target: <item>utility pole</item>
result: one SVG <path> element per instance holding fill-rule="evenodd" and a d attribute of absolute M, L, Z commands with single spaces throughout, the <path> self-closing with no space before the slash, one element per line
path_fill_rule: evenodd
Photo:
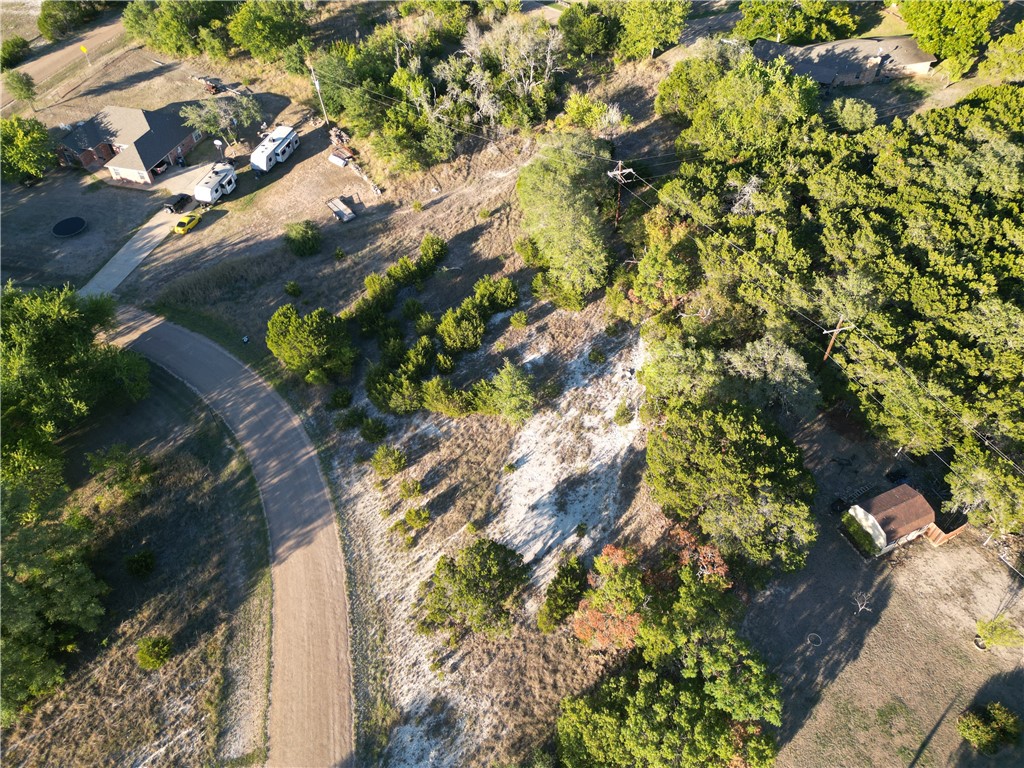
<path fill-rule="evenodd" d="M 618 191 L 615 224 L 617 228 L 620 218 L 622 187 L 626 181 L 624 177 L 626 173 L 633 173 L 633 169 L 624 169 L 621 159 L 619 160 L 614 170 L 606 172 L 608 176 L 617 182 L 618 186 Z"/>
<path fill-rule="evenodd" d="M 322 97 L 319 81 L 315 73 L 313 66 L 309 64 L 312 80 L 320 102 L 326 125 L 329 125 L 330 123 Z"/>
<path fill-rule="evenodd" d="M 853 325 L 845 326 L 843 324 L 844 317 L 840 313 L 836 328 L 831 330 L 827 330 L 823 332 L 826 335 L 830 335 L 830 339 L 824 356 L 823 361 L 827 361 L 829 357 L 838 333 L 844 330 L 851 330 L 857 327 Z"/>

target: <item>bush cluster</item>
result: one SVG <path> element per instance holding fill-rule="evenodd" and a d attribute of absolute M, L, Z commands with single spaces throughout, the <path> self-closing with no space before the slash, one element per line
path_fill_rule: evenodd
<path fill-rule="evenodd" d="M 442 316 L 436 327 L 438 336 L 447 351 L 456 353 L 476 349 L 481 345 L 488 318 L 499 311 L 510 309 L 518 303 L 519 298 L 514 283 L 508 278 L 484 277 L 475 284 L 473 296 L 468 297 L 457 307 L 447 310 Z"/>
<path fill-rule="evenodd" d="M 964 712 L 957 720 L 957 729 L 960 735 L 982 754 L 994 754 L 1002 744 L 1012 744 L 1017 742 L 1021 729 L 1020 718 L 999 702 L 991 702 L 984 709 Z"/>

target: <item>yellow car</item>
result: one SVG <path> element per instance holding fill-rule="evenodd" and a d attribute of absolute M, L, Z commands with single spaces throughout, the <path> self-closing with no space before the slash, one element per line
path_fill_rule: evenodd
<path fill-rule="evenodd" d="M 188 213 L 179 220 L 173 230 L 175 234 L 185 234 L 195 228 L 202 219 L 202 215 L 197 213 Z"/>

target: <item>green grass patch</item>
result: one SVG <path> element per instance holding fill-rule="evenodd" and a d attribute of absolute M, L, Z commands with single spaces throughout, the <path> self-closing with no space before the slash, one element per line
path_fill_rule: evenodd
<path fill-rule="evenodd" d="M 860 553 L 866 557 L 876 557 L 881 551 L 874 541 L 870 534 L 859 524 L 854 516 L 850 512 L 846 512 L 841 520 L 840 529 Z"/>

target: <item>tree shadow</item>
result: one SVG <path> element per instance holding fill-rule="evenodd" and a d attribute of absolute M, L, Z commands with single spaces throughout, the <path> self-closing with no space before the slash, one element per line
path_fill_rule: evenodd
<path fill-rule="evenodd" d="M 993 702 L 1000 702 L 1020 718 L 1024 719 L 1024 668 L 1018 666 L 1015 670 L 994 675 L 978 691 L 966 709 L 980 709 Z M 1015 744 L 1004 746 L 993 756 L 982 755 L 965 741 L 961 742 L 958 748 L 951 756 L 949 764 L 961 768 L 1016 768 L 1024 763 L 1024 748 L 1019 737 Z M 950 717 L 959 717 L 960 712 L 952 711 Z"/>
<path fill-rule="evenodd" d="M 865 641 L 889 603 L 892 590 L 890 571 L 886 559 L 865 561 L 841 535 L 834 522 L 821 508 L 824 502 L 820 499 L 815 503 L 820 540 L 811 550 L 806 567 L 800 572 L 779 577 L 754 598 L 743 623 L 743 632 L 763 655 L 782 685 L 783 722 L 778 735 L 780 746 L 788 743 L 806 722 L 825 690 L 847 666 L 858 658 Z M 867 603 L 866 610 L 858 610 L 858 598 Z"/>

